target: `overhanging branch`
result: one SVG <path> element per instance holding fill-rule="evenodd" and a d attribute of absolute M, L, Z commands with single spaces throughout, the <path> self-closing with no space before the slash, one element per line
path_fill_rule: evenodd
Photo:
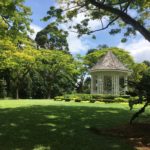
<path fill-rule="evenodd" d="M 119 17 L 118 15 L 117 17 L 110 21 L 106 26 L 99 29 L 88 32 L 87 34 L 89 34 L 100 31 L 107 29 L 110 25 L 114 23 Z"/>
<path fill-rule="evenodd" d="M 150 31 L 147 30 L 144 26 L 140 24 L 141 23 L 137 21 L 126 13 L 125 10 L 127 10 L 127 9 L 130 5 L 131 3 L 135 1 L 136 0 L 130 0 L 126 7 L 127 8 L 123 11 L 120 10 L 109 5 L 97 2 L 96 0 L 88 0 L 90 4 L 91 4 L 99 9 L 101 9 L 105 11 L 109 12 L 121 18 L 125 23 L 130 25 L 136 30 L 140 32 L 145 38 L 146 39 L 150 42 Z"/>

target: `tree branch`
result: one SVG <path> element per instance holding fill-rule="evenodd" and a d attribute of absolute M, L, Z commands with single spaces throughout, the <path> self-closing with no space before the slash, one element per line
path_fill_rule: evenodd
<path fill-rule="evenodd" d="M 147 101 L 143 107 L 131 117 L 130 122 L 130 124 L 132 124 L 134 120 L 138 117 L 139 117 L 139 115 L 143 113 L 144 111 L 145 113 L 145 108 L 149 105 L 149 101 Z"/>
<path fill-rule="evenodd" d="M 88 32 L 87 34 L 89 34 L 100 31 L 107 29 L 110 25 L 114 23 L 119 17 L 119 15 L 116 17 L 112 20 L 111 20 L 104 28 L 103 23 L 101 19 L 102 28 Z M 133 0 L 130 0 L 128 4 L 126 6 L 122 11 L 125 12 L 128 8 L 132 1 Z"/>
<path fill-rule="evenodd" d="M 137 21 L 133 18 L 123 11 L 120 10 L 116 8 L 113 8 L 112 6 L 96 2 L 96 0 L 88 0 L 91 4 L 98 8 L 109 12 L 114 14 L 118 16 L 118 18 L 120 17 L 125 23 L 130 25 L 136 30 L 140 32 L 145 38 L 146 39 L 150 42 L 150 31 L 149 31 Z M 129 6 L 132 1 L 133 3 L 133 0 L 130 0 L 126 7 L 126 11 Z"/>
<path fill-rule="evenodd" d="M 3 20 L 8 26 L 8 27 L 12 27 L 11 26 L 7 20 L 6 20 L 4 16 L 0 15 Z"/>
<path fill-rule="evenodd" d="M 95 33 L 93 32 L 101 31 L 106 29 L 112 24 L 120 17 L 118 15 L 117 17 L 110 21 L 106 26 L 101 28 L 101 29 L 94 30 L 87 33 L 88 34 Z"/>

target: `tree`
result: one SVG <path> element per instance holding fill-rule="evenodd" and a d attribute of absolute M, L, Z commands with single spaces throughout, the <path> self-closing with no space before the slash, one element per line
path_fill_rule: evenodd
<path fill-rule="evenodd" d="M 140 32 L 149 42 L 150 40 L 149 21 L 148 21 L 150 17 L 149 14 L 149 8 L 150 4 L 149 0 L 142 0 L 144 1 L 138 0 L 71 0 L 73 1 L 67 0 L 58 0 L 60 8 L 56 8 L 52 6 L 48 12 L 47 11 L 48 15 L 43 19 L 46 21 L 51 18 L 55 17 L 57 22 L 66 22 L 70 21 L 75 17 L 77 17 L 77 15 L 83 14 L 84 16 L 81 22 L 70 27 L 72 27 L 78 31 L 79 35 L 80 36 L 84 34 L 91 34 L 97 31 L 105 30 L 106 29 L 114 24 L 117 25 L 110 29 L 110 34 L 120 33 L 121 32 L 121 28 L 125 29 L 126 27 L 126 30 L 124 34 L 125 38 L 122 39 L 122 43 L 126 41 L 126 37 L 132 35 L 136 35 L 136 31 Z M 92 30 L 91 31 L 91 26 L 89 26 L 89 22 L 92 20 L 96 20 L 100 22 L 100 28 Z M 108 17 L 108 21 L 106 25 L 105 25 L 104 21 L 104 17 Z M 131 15 L 133 11 L 136 15 L 135 16 Z"/>
<path fill-rule="evenodd" d="M 95 51 L 100 50 L 105 48 L 109 48 L 108 47 L 105 43 L 104 45 L 98 45 L 97 48 L 91 49 L 88 50 L 86 54 L 87 55 L 94 52 Z"/>
<path fill-rule="evenodd" d="M 87 73 L 87 69 L 85 64 L 84 63 L 84 57 L 79 54 L 77 56 L 76 54 L 75 60 L 76 58 L 77 70 L 79 71 L 77 83 L 76 87 L 76 91 L 79 93 L 83 93 L 84 92 L 83 89 L 84 91 L 83 87 L 84 89 L 84 84 Z"/>
<path fill-rule="evenodd" d="M 149 68 L 150 66 L 150 61 L 146 60 L 142 62 L 147 65 Z"/>
<path fill-rule="evenodd" d="M 145 98 L 145 103 L 143 107 L 132 116 L 130 120 L 130 124 L 132 124 L 134 120 L 138 117 L 139 117 L 140 114 L 144 112 L 145 112 L 145 108 L 149 105 L 150 101 L 150 67 L 146 69 L 143 73 L 143 75 L 139 83 L 138 82 L 138 87 L 140 87 L 140 92 L 142 92 L 146 99 Z"/>
<path fill-rule="evenodd" d="M 130 76 L 129 75 L 129 79 L 128 83 L 130 88 L 128 93 L 133 96 L 139 96 L 139 102 L 142 102 L 141 98 L 144 94 L 143 88 L 141 86 L 141 84 L 140 84 L 143 77 L 144 72 L 146 71 L 148 67 L 143 63 L 135 63 L 132 67 L 132 72 Z"/>
<path fill-rule="evenodd" d="M 50 24 L 44 28 L 44 29 L 37 33 L 35 40 L 40 47 L 42 48 L 49 49 L 54 50 L 52 49 L 58 50 L 69 51 L 67 40 L 68 33 L 67 32 L 62 30 L 63 29 L 58 29 L 58 27 L 53 23 L 51 24 Z"/>
<path fill-rule="evenodd" d="M 130 55 L 129 52 L 125 51 L 122 49 L 114 47 L 110 48 L 106 48 L 98 50 L 95 51 L 91 53 L 86 55 L 84 59 L 84 63 L 86 64 L 88 69 L 91 69 L 97 62 L 99 58 L 100 60 L 100 57 L 104 56 L 107 52 L 111 50 L 118 58 L 118 59 L 130 69 L 131 69 L 134 63 L 133 59 Z"/>
<path fill-rule="evenodd" d="M 31 31 L 29 26 L 30 26 L 31 19 L 30 18 L 31 12 L 30 8 L 24 5 L 24 0 L 1 0 L 0 3 L 0 38 L 5 37 L 11 37 L 14 42 L 18 42 L 20 36 L 23 37 L 24 37 L 28 34 L 26 33 Z"/>
<path fill-rule="evenodd" d="M 41 75 L 43 78 L 44 86 L 46 90 L 46 92 L 47 98 L 51 98 L 57 95 L 60 95 L 64 93 L 70 92 L 74 89 L 77 78 L 76 79 L 77 75 L 76 64 L 75 65 L 74 60 L 70 54 L 66 54 L 66 53 L 62 51 L 52 50 L 40 50 L 41 54 L 40 58 L 38 59 L 42 62 L 40 66 L 39 67 L 39 71 Z"/>
<path fill-rule="evenodd" d="M 2 50 L 0 59 L 1 61 L 0 66 L 0 70 L 6 73 L 7 71 L 9 74 L 9 75 L 11 82 L 14 87 L 13 87 L 15 90 L 15 98 L 18 99 L 19 97 L 19 92 L 21 85 L 25 78 L 28 74 L 30 70 L 36 67 L 37 67 L 38 60 L 36 59 L 39 54 L 39 52 L 28 47 L 27 49 L 21 50 L 11 50 L 3 51 Z"/>

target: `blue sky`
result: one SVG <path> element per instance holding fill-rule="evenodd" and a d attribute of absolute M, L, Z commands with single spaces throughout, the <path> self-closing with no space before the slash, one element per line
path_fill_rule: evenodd
<path fill-rule="evenodd" d="M 68 39 L 69 47 L 72 54 L 78 54 L 76 53 L 85 54 L 89 48 L 95 48 L 99 45 L 106 44 L 111 47 L 119 47 L 129 51 L 136 61 L 140 62 L 146 59 L 149 60 L 150 60 L 150 43 L 145 40 L 140 34 L 135 38 L 136 37 L 131 37 L 127 43 L 121 43 L 120 40 L 122 36 L 121 34 L 115 35 L 109 35 L 108 30 L 104 30 L 96 33 L 96 40 L 95 40 L 88 36 L 83 36 L 83 37 L 79 39 L 75 33 L 70 33 Z M 34 38 L 36 33 L 46 26 L 49 22 L 44 22 L 40 20 L 45 16 L 46 16 L 46 12 L 48 11 L 49 7 L 55 4 L 55 0 L 26 0 L 25 5 L 31 7 L 32 11 L 33 14 L 32 14 L 31 18 L 33 21 L 31 25 L 31 26 L 35 31 L 35 33 L 33 37 Z M 91 26 L 96 27 L 100 24 L 97 23 L 92 21 Z M 79 21 L 81 19 L 79 18 L 75 19 Z"/>

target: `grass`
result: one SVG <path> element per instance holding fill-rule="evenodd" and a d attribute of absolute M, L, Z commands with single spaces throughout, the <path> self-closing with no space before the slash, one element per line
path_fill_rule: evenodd
<path fill-rule="evenodd" d="M 103 129 L 112 128 L 118 126 L 122 126 L 123 124 L 127 124 L 133 112 L 129 111 L 129 108 L 127 104 L 116 104 L 92 103 L 88 103 L 62 102 L 58 102 L 47 100 L 2 100 L 0 103 L 0 149 L 3 150 L 93 150 L 135 150 L 134 146 L 130 144 L 127 140 L 117 137 L 113 137 L 105 135 L 96 135 L 88 129 L 91 127 L 97 127 Z M 150 110 L 145 113 L 150 115 Z M 136 106 L 135 111 L 138 107 L 140 106 Z"/>

